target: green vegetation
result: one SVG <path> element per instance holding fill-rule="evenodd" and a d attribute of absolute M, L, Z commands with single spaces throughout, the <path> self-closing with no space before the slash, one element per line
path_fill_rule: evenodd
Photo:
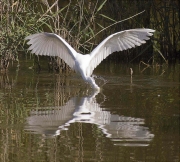
<path fill-rule="evenodd" d="M 10 69 L 8 73 L 0 74 L 0 124 L 1 128 L 0 139 L 0 161 L 63 161 L 64 159 L 68 161 L 81 159 L 85 161 L 90 158 L 95 161 L 163 161 L 167 160 L 172 161 L 178 161 L 179 139 L 179 64 L 167 65 L 166 62 L 170 63 L 177 60 L 179 56 L 180 44 L 180 4 L 178 0 L 168 1 L 146 0 L 147 1 L 133 0 L 88 0 L 0 0 L 0 49 L 0 69 Z M 99 94 L 96 98 L 98 104 L 106 111 L 106 110 L 113 114 L 136 117 L 145 119 L 145 124 L 155 136 L 149 147 L 142 148 L 138 147 L 115 147 L 109 139 L 100 131 L 96 125 L 77 123 L 70 125 L 69 130 L 61 131 L 61 135 L 51 139 L 45 139 L 42 134 L 37 135 L 25 132 L 24 128 L 27 118 L 31 112 L 39 108 L 64 105 L 71 97 L 78 96 L 88 96 L 90 93 L 76 76 L 66 77 L 66 73 L 60 74 L 37 74 L 28 68 L 32 66 L 34 59 L 37 60 L 34 55 L 28 60 L 24 61 L 25 57 L 30 55 L 24 55 L 28 47 L 24 40 L 27 35 L 43 31 L 52 32 L 59 34 L 69 42 L 74 48 L 80 52 L 87 53 L 103 39 L 107 36 L 118 31 L 133 28 L 140 28 L 142 27 L 151 28 L 156 30 L 154 37 L 148 43 L 143 46 L 116 54 L 108 57 L 106 61 L 110 61 L 109 65 L 102 63 L 99 67 L 101 74 L 106 71 L 106 75 L 110 76 L 109 81 L 115 84 L 104 88 L 103 94 L 108 97 L 104 103 L 101 103 L 103 95 Z M 130 84 L 130 77 L 128 81 L 123 76 L 128 76 L 129 65 L 120 64 L 115 64 L 114 61 L 119 62 L 137 62 L 141 65 L 133 68 L 134 74 L 133 82 Z M 49 58 L 49 64 L 54 69 L 59 69 L 59 67 L 68 68 L 65 64 L 56 58 Z M 8 66 L 10 61 L 14 62 L 18 62 L 23 60 L 19 70 Z M 116 22 L 123 20 L 143 11 L 146 10 L 144 13 L 120 23 Z M 43 57 L 39 57 L 40 64 L 45 66 Z M 110 27 L 105 30 L 105 28 L 114 23 L 118 23 Z M 121 71 L 122 77 L 116 77 Z M 163 67 L 158 65 L 163 63 Z"/>
<path fill-rule="evenodd" d="M 111 34 L 118 31 L 133 28 L 139 28 L 143 27 L 155 29 L 156 31 L 154 39 L 141 47 L 122 52 L 120 56 L 115 54 L 109 57 L 108 60 L 114 60 L 126 62 L 137 62 L 144 61 L 148 63 L 156 63 L 160 64 L 168 61 L 170 62 L 174 61 L 178 58 L 180 49 L 180 39 L 179 41 L 180 26 L 179 11 L 180 5 L 178 1 L 165 1 L 161 2 L 154 0 L 141 1 L 137 0 L 133 1 L 127 0 L 122 1 L 100 0 L 101 1 L 92 0 L 87 2 L 83 0 L 68 1 L 58 0 L 57 1 L 53 0 L 2 0 L 0 3 L 0 18 L 1 22 L 0 27 L 0 35 L 1 47 L 0 56 L 1 60 L 0 67 L 2 69 L 7 69 L 10 60 L 19 60 L 18 57 L 21 53 L 26 51 L 27 47 L 24 41 L 24 39 L 27 35 L 44 31 L 58 33 L 78 51 L 84 53 L 89 53 L 102 39 Z M 59 69 L 61 67 L 68 69 L 62 61 L 57 58 L 51 58 L 49 64 L 56 66 L 55 69 Z M 108 28 L 105 27 L 132 16 L 144 10 L 145 10 L 144 13 L 126 21 L 119 23 Z"/>

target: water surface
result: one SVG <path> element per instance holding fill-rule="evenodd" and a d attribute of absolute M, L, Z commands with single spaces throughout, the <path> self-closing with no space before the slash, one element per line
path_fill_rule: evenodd
<path fill-rule="evenodd" d="M 39 73 L 28 67 L 32 65 L 28 62 L 25 62 L 17 69 L 12 67 L 7 74 L 0 74 L 0 161 L 5 162 L 21 162 L 39 161 L 43 162 L 62 161 L 123 161 L 129 162 L 140 161 L 155 161 L 159 162 L 170 161 L 179 162 L 179 156 L 179 65 L 169 66 L 165 65 L 146 68 L 146 66 L 132 65 L 121 65 L 113 63 L 102 63 L 94 72 L 97 84 L 102 87 L 100 92 L 94 91 L 86 84 L 74 73 L 55 74 L 44 69 Z M 130 67 L 133 67 L 133 77 L 130 76 Z"/>

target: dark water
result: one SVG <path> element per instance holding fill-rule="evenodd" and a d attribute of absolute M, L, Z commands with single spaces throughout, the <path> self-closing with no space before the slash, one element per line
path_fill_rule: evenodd
<path fill-rule="evenodd" d="M 94 72 L 98 77 L 96 81 L 98 85 L 103 85 L 101 92 L 95 92 L 87 85 L 75 73 L 57 74 L 50 73 L 46 70 L 43 70 L 38 74 L 28 66 L 33 66 L 28 61 L 23 64 L 17 69 L 12 67 L 6 75 L 0 74 L 0 161 L 5 162 L 55 162 L 68 161 L 76 162 L 84 161 L 131 162 L 162 162 L 166 161 L 179 162 L 179 101 L 179 65 L 169 66 L 159 66 L 147 68 L 142 65 L 120 65 L 113 63 L 103 63 Z M 134 72 L 131 79 L 129 67 L 132 67 Z"/>

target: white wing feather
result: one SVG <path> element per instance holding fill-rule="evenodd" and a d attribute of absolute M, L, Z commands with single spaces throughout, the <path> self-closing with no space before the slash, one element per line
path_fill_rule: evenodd
<path fill-rule="evenodd" d="M 136 46 L 140 46 L 140 45 L 145 43 L 149 38 L 148 36 L 152 36 L 154 34 L 150 33 L 155 31 L 156 30 L 148 29 L 132 29 L 128 30 L 122 31 L 111 35 L 104 40 L 92 51 L 90 55 L 91 57 L 90 64 L 88 65 L 87 74 L 89 76 L 91 75 L 93 71 L 101 62 L 104 59 L 111 54 L 116 51 L 121 51 L 126 50 L 132 48 Z"/>
<path fill-rule="evenodd" d="M 26 40 L 30 40 L 26 43 L 31 45 L 28 50 L 32 50 L 32 53 L 34 53 L 37 55 L 43 55 L 54 56 L 58 56 L 62 59 L 73 69 L 74 69 L 75 64 L 75 60 L 77 53 L 66 41 L 59 36 L 55 34 L 51 33 L 37 33 L 39 34 L 34 34 L 29 36 L 24 39 Z"/>

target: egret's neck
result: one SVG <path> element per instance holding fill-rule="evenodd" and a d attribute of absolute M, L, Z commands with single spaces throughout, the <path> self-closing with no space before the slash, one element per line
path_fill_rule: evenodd
<path fill-rule="evenodd" d="M 100 88 L 95 82 L 95 80 L 91 77 L 87 77 L 86 81 L 87 79 L 87 82 L 91 84 L 92 88 L 99 90 Z"/>

